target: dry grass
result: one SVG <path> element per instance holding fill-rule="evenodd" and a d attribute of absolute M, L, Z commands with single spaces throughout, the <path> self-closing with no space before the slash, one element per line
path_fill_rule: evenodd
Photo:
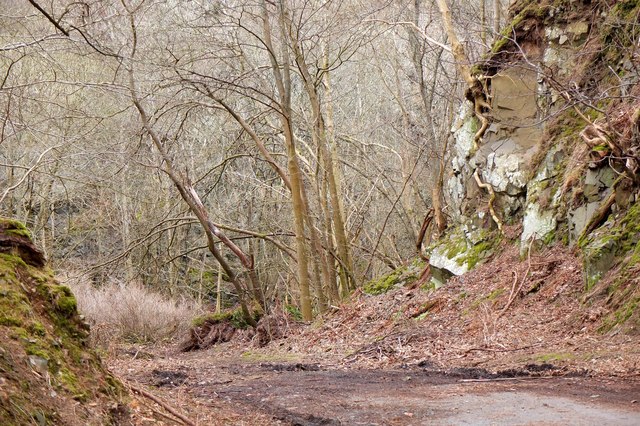
<path fill-rule="evenodd" d="M 111 344 L 118 341 L 137 342 L 156 342 L 170 339 L 185 332 L 190 325 L 192 318 L 201 313 L 202 309 L 194 301 L 183 298 L 173 299 L 150 290 L 138 283 L 121 284 L 113 283 L 97 288 L 85 281 L 77 280 L 70 280 L 65 283 L 71 287 L 77 299 L 80 312 L 85 316 L 92 327 L 91 335 L 94 344 L 103 347 L 107 347 Z"/>

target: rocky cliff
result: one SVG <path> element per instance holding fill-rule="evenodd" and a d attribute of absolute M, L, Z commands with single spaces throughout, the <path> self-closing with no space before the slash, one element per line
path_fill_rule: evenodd
<path fill-rule="evenodd" d="M 637 329 L 638 320 L 637 307 L 640 300 L 640 168 L 640 4 L 639 0 L 609 1 L 526 0 L 517 2 L 511 7 L 512 21 L 487 55 L 473 70 L 484 86 L 485 94 L 491 105 L 478 116 L 470 105 L 462 109 L 452 131 L 453 145 L 450 175 L 445 183 L 446 201 L 453 224 L 446 237 L 431 248 L 429 261 L 438 284 L 451 275 L 460 275 L 492 256 L 504 241 L 517 241 L 516 247 L 508 245 L 508 249 L 519 249 L 522 256 L 548 245 L 563 244 L 579 249 L 584 260 L 586 301 L 600 295 L 608 298 L 611 313 L 602 320 L 604 329 L 635 319 L 627 324 L 627 329 Z M 482 134 L 481 143 L 474 147 L 474 138 L 484 117 L 491 123 Z"/>

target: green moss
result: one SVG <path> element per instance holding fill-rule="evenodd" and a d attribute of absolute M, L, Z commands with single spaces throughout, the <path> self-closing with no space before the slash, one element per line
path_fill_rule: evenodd
<path fill-rule="evenodd" d="M 484 298 L 489 301 L 494 301 L 499 298 L 499 297 L 505 293 L 505 289 L 503 288 L 498 288 L 490 293 Z"/>
<path fill-rule="evenodd" d="M 499 288 L 475 300 L 470 304 L 468 309 L 466 309 L 464 313 L 465 315 L 477 309 L 482 305 L 490 302 L 492 304 L 502 295 L 507 291 L 503 288 Z"/>
<path fill-rule="evenodd" d="M 15 277 L 15 268 L 18 267 L 28 268 L 27 264 L 17 255 L 10 253 L 0 253 L 0 261 L 1 269 L 3 273 L 9 272 L 10 275 Z"/>
<path fill-rule="evenodd" d="M 16 253 L 0 253 L 0 326 L 9 338 L 0 342 L 0 368 L 8 384 L 8 394 L 12 404 L 7 410 L 0 409 L 0 424 L 60 424 L 60 418 L 43 407 L 44 400 L 40 397 L 44 379 L 30 372 L 29 357 L 34 356 L 46 360 L 48 372 L 58 395 L 56 399 L 62 404 L 69 397 L 85 402 L 100 389 L 108 390 L 113 388 L 104 377 L 106 373 L 101 366 L 98 359 L 85 345 L 86 331 L 81 328 L 81 321 L 77 314 L 77 302 L 70 289 L 56 283 L 50 270 L 42 269 L 27 265 Z M 18 227 L 14 230 L 7 229 L 6 220 L 2 233 L 26 236 L 25 230 Z M 119 402 L 119 397 L 109 399 L 113 402 Z M 2 354 L 12 354 L 8 360 Z M 79 422 L 84 423 L 89 419 L 83 418 Z"/>
<path fill-rule="evenodd" d="M 632 253 L 636 245 L 640 239 L 640 203 L 635 203 L 618 223 L 618 225 L 606 230 L 599 234 L 594 234 L 584 235 L 579 239 L 578 244 L 583 250 L 593 257 L 598 255 L 604 247 L 612 246 L 616 255 Z"/>
<path fill-rule="evenodd" d="M 3 326 L 14 327 L 18 327 L 22 326 L 22 320 L 18 318 L 11 316 L 0 315 L 0 325 Z"/>
<path fill-rule="evenodd" d="M 107 372 L 105 376 L 105 385 L 98 390 L 103 394 L 116 397 L 120 397 L 126 394 L 125 386 L 122 383 L 109 373 Z"/>
<path fill-rule="evenodd" d="M 299 308 L 293 305 L 289 304 L 285 305 L 285 310 L 291 317 L 297 321 L 302 321 L 303 319 L 301 312 Z"/>
<path fill-rule="evenodd" d="M 552 353 L 540 354 L 535 357 L 538 362 L 545 363 L 553 361 L 564 361 L 574 359 L 575 355 L 571 353 L 561 352 L 556 353 Z"/>
<path fill-rule="evenodd" d="M 465 254 L 463 260 L 467 265 L 469 269 L 473 269 L 479 262 L 487 257 L 490 253 L 495 244 L 495 241 L 482 241 L 477 244 L 472 246 Z"/>
<path fill-rule="evenodd" d="M 42 284 L 38 286 L 38 291 L 52 303 L 57 312 L 68 318 L 76 314 L 77 314 L 77 302 L 70 288 L 63 285 L 50 284 Z"/>
<path fill-rule="evenodd" d="M 420 286 L 420 290 L 422 291 L 429 292 L 435 291 L 437 288 L 436 283 L 432 281 L 429 281 Z"/>
<path fill-rule="evenodd" d="M 77 376 L 73 372 L 68 369 L 63 367 L 58 372 L 56 376 L 61 387 L 62 387 L 66 390 L 72 394 L 72 398 L 81 402 L 85 402 L 89 398 L 90 394 L 85 390 L 84 390 Z"/>
<path fill-rule="evenodd" d="M 250 326 L 245 319 L 241 308 L 239 307 L 233 310 L 229 310 L 219 313 L 211 313 L 197 317 L 192 320 L 192 326 L 199 327 L 207 324 L 214 324 L 224 322 L 228 322 L 238 329 L 245 329 Z M 257 322 L 263 314 L 261 309 L 257 306 L 254 306 L 252 313 L 253 320 Z"/>
<path fill-rule="evenodd" d="M 454 258 L 460 254 L 467 251 L 468 247 L 467 241 L 463 233 L 460 232 L 453 235 L 446 244 L 446 256 L 450 259 Z"/>
<path fill-rule="evenodd" d="M 377 295 L 386 293 L 396 286 L 411 283 L 418 279 L 420 275 L 426 266 L 425 262 L 421 258 L 417 258 L 407 265 L 397 269 L 377 279 L 371 280 L 363 286 L 363 292 L 370 295 Z"/>
<path fill-rule="evenodd" d="M 0 218 L 0 228 L 3 228 L 6 234 L 26 238 L 30 240 L 32 239 L 31 233 L 23 223 L 19 221 L 11 219 Z"/>
<path fill-rule="evenodd" d="M 35 321 L 29 324 L 27 329 L 31 334 L 36 336 L 43 337 L 46 335 L 46 330 L 44 326 L 41 322 L 37 321 Z"/>
<path fill-rule="evenodd" d="M 548 246 L 552 244 L 555 241 L 556 233 L 555 231 L 550 231 L 544 236 L 543 243 Z"/>
<path fill-rule="evenodd" d="M 216 323 L 225 321 L 231 319 L 231 313 L 227 311 L 228 312 L 216 313 L 211 313 L 197 317 L 192 320 L 192 326 L 196 327 L 200 327 L 206 323 Z"/>
<path fill-rule="evenodd" d="M 474 268 L 482 261 L 490 256 L 501 240 L 500 234 L 484 230 L 474 237 L 474 241 L 479 241 L 474 245 L 463 236 L 462 237 L 462 243 L 458 243 L 458 246 L 453 250 L 447 252 L 447 256 L 451 258 L 455 257 L 458 265 L 466 265 L 469 270 Z M 458 250 L 464 243 L 464 249 L 459 251 Z M 453 253 L 457 253 L 452 257 L 448 256 Z"/>
<path fill-rule="evenodd" d="M 376 295 L 383 294 L 391 290 L 395 285 L 399 283 L 402 272 L 401 270 L 396 270 L 375 280 L 370 281 L 363 286 L 363 291 L 367 294 L 372 295 Z"/>
<path fill-rule="evenodd" d="M 619 308 L 609 315 L 604 319 L 602 325 L 597 329 L 601 332 L 607 332 L 619 325 L 623 324 L 628 321 L 637 310 L 640 304 L 640 297 L 635 297 L 628 301 Z"/>

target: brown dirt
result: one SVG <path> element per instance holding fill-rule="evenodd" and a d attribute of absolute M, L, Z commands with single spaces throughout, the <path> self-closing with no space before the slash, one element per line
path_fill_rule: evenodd
<path fill-rule="evenodd" d="M 354 425 L 485 424 L 640 424 L 640 345 L 636 336 L 625 335 L 619 327 L 604 335 L 597 331 L 608 308 L 603 302 L 583 300 L 583 280 L 580 261 L 564 248 L 556 248 L 539 253 L 533 253 L 521 262 L 518 252 L 507 250 L 496 259 L 434 291 L 400 288 L 381 296 L 354 295 L 351 301 L 306 327 L 283 315 L 274 315 L 267 321 L 277 325 L 277 337 L 264 347 L 265 333 L 238 332 L 232 341 L 201 351 L 179 353 L 178 347 L 120 351 L 109 363 L 124 379 L 164 398 L 200 424 L 297 424 L 304 425 L 337 424 Z M 138 424 L 145 424 L 142 418 L 152 418 L 161 424 L 172 424 L 158 414 L 161 408 L 139 398 L 132 408 Z"/>
<path fill-rule="evenodd" d="M 423 363 L 408 365 L 403 368 L 361 369 L 318 363 L 251 359 L 257 355 L 249 352 L 238 358 L 232 345 L 225 344 L 213 349 L 187 354 L 175 354 L 157 358 L 114 361 L 114 366 L 127 367 L 126 380 L 144 386 L 173 404 L 200 425 L 219 424 L 353 425 L 476 424 L 591 424 L 634 425 L 640 418 L 640 381 L 586 377 L 582 375 L 570 375 L 551 366 L 513 370 L 494 374 L 478 369 L 452 369 L 443 371 Z M 155 422 L 171 424 L 156 416 Z"/>

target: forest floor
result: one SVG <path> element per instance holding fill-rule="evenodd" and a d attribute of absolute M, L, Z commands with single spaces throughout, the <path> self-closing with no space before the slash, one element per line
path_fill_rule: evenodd
<path fill-rule="evenodd" d="M 560 247 L 530 257 L 521 263 L 517 253 L 507 253 L 463 276 L 454 278 L 439 290 L 401 287 L 379 296 L 356 294 L 351 300 L 309 325 L 302 325 L 281 314 L 268 317 L 270 328 L 281 336 L 265 345 L 250 331 L 238 332 L 231 341 L 203 350 L 181 353 L 177 345 L 148 347 L 132 346 L 113 348 L 107 361 L 112 371 L 133 387 L 145 389 L 188 418 L 180 422 L 161 405 L 146 397 L 136 396 L 131 405 L 135 424 L 257 425 L 279 424 L 308 425 L 534 424 L 538 425 L 591 424 L 624 425 L 640 424 L 640 343 L 634 321 L 602 331 L 607 319 L 606 298 L 584 298 L 582 270 L 578 259 Z"/>

